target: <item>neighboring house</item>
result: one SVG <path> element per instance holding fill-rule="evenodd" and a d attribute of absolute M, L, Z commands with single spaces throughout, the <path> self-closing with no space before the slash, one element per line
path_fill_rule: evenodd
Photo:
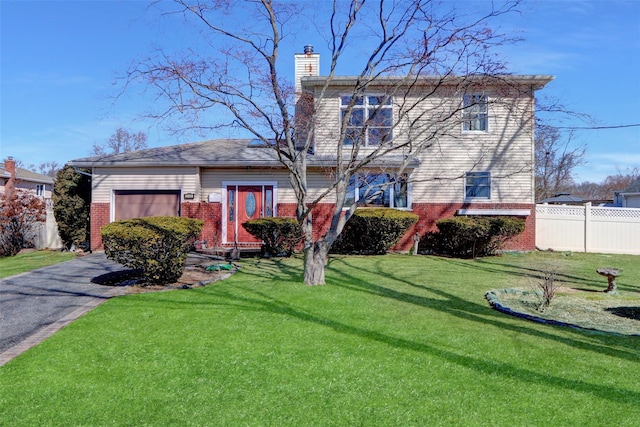
<path fill-rule="evenodd" d="M 538 201 L 539 204 L 548 204 L 571 205 L 581 205 L 587 202 L 582 198 L 577 196 L 573 196 L 568 193 L 558 193 L 552 197 Z"/>
<path fill-rule="evenodd" d="M 49 176 L 40 174 L 24 169 L 16 167 L 14 158 L 9 157 L 4 163 L 0 163 L 0 193 L 5 193 L 7 188 L 13 186 L 19 190 L 27 190 L 46 200 L 51 199 L 54 180 Z"/>
<path fill-rule="evenodd" d="M 640 177 L 633 182 L 624 190 L 618 193 L 621 201 L 621 207 L 627 207 L 640 208 Z"/>
<path fill-rule="evenodd" d="M 40 174 L 24 169 L 16 167 L 15 161 L 12 157 L 8 157 L 4 163 L 0 163 L 0 194 L 4 194 L 11 193 L 14 189 L 17 191 L 28 191 L 43 199 L 46 205 L 46 221 L 40 229 L 36 238 L 34 244 L 37 249 L 57 249 L 62 248 L 62 244 L 53 212 L 52 194 L 53 190 L 54 179 L 46 175 Z"/>
<path fill-rule="evenodd" d="M 398 152 L 370 165 L 368 171 L 377 184 L 388 182 L 386 189 L 365 197 L 365 185 L 352 183 L 349 196 L 363 206 L 384 206 L 412 211 L 420 216 L 420 220 L 395 248 L 406 251 L 411 246 L 414 233 L 422 234 L 435 229 L 435 220 L 456 215 L 503 215 L 520 217 L 526 219 L 526 231 L 510 245 L 512 249 L 533 250 L 535 246 L 534 153 L 534 92 L 552 80 L 552 76 L 503 76 L 481 90 L 461 93 L 452 89 L 457 77 L 447 80 L 425 77 L 412 86 L 411 92 L 382 97 L 383 87 L 372 86 L 360 100 L 346 132 L 363 130 L 357 115 L 372 117 L 375 113 L 377 120 L 368 128 L 367 144 L 375 146 L 382 141 L 397 141 L 411 136 L 391 126 L 392 118 L 399 118 L 399 101 L 422 97 L 429 91 L 433 91 L 429 114 L 446 114 L 446 109 L 459 111 L 457 123 L 436 144 L 420 153 L 400 177 L 390 171 L 405 159 L 402 152 Z M 108 156 L 98 156 L 74 160 L 72 166 L 91 169 L 92 180 L 91 229 L 91 249 L 101 248 L 100 228 L 111 221 L 149 215 L 177 215 L 203 219 L 205 223 L 202 237 L 211 246 L 254 246 L 260 244 L 240 226 L 244 221 L 262 216 L 295 217 L 296 201 L 287 173 L 278 160 L 274 151 L 256 139 L 218 139 L 189 144 L 170 146 Z M 311 94 L 317 102 L 314 150 L 309 156 L 307 176 L 310 198 L 319 195 L 331 182 L 331 163 L 336 152 L 336 144 L 349 145 L 349 139 L 338 141 L 342 112 L 351 98 L 346 95 L 356 82 L 352 77 L 334 77 L 321 100 L 316 96 L 328 78 L 318 76 L 319 55 L 312 53 L 296 54 L 296 91 Z M 333 194 L 315 208 L 313 220 L 316 234 L 326 230 L 332 215 Z M 407 120 L 418 119 L 426 110 L 407 112 Z M 402 78 L 388 77 L 383 82 L 399 82 Z"/>

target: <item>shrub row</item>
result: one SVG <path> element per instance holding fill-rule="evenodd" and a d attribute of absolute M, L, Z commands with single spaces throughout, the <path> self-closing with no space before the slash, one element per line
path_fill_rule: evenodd
<path fill-rule="evenodd" d="M 200 234 L 204 221 L 187 218 L 175 217 L 148 217 L 114 222 L 102 227 L 101 233 L 106 256 L 112 260 L 133 269 L 140 269 L 145 278 L 151 283 L 158 284 L 173 283 L 182 275 L 188 253 L 192 248 L 196 237 Z"/>
<path fill-rule="evenodd" d="M 510 217 L 474 217 L 460 216 L 436 221 L 438 232 L 427 233 L 420 243 L 420 251 L 464 258 L 473 258 L 479 256 L 494 255 L 502 246 L 508 240 L 524 231 L 525 223 L 523 219 Z"/>
<path fill-rule="evenodd" d="M 411 226 L 417 222 L 418 215 L 405 211 L 386 208 L 374 208 L 370 209 L 358 209 L 347 222 L 341 235 L 334 245 L 332 251 L 336 253 L 379 254 L 385 254 L 389 248 L 395 245 Z"/>

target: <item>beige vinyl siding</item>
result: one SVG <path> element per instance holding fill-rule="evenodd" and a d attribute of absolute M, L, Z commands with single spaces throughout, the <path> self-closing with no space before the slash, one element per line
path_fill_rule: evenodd
<path fill-rule="evenodd" d="M 327 90 L 323 98 L 317 100 L 316 106 L 315 123 L 315 154 L 319 156 L 330 156 L 335 159 L 336 153 L 336 149 L 340 134 L 340 92 L 336 90 Z M 320 95 L 316 92 L 316 97 Z"/>
<path fill-rule="evenodd" d="M 412 96 L 394 99 L 394 140 L 399 144 L 411 139 L 418 140 L 430 134 L 431 129 L 409 129 L 407 124 L 422 115 L 433 118 L 437 113 L 444 116 L 453 113 L 453 119 L 448 122 L 445 136 L 441 136 L 434 140 L 433 145 L 419 155 L 420 165 L 411 175 L 413 202 L 464 202 L 464 173 L 470 171 L 486 171 L 491 173 L 491 200 L 474 200 L 479 203 L 534 203 L 533 162 L 533 107 L 531 93 L 519 94 L 498 94 L 484 90 L 489 97 L 489 124 L 487 132 L 478 131 L 466 132 L 462 130 L 460 107 L 462 94 L 442 93 L 425 100 Z M 339 91 L 334 91 L 318 102 L 318 119 L 323 125 L 316 130 L 316 155 L 334 156 L 338 142 L 340 122 L 339 105 Z M 408 111 L 406 121 L 397 121 L 401 110 Z M 440 120 L 439 127 L 444 126 Z M 393 154 L 403 154 L 399 151 Z"/>
<path fill-rule="evenodd" d="M 296 199 L 294 191 L 290 184 L 288 172 L 283 169 L 202 169 L 202 200 L 206 201 L 209 194 L 213 193 L 224 194 L 222 186 L 222 182 L 247 183 L 252 183 L 277 182 L 277 187 L 278 203 L 296 203 Z M 329 183 L 328 179 L 328 175 L 321 171 L 308 170 L 307 175 L 307 181 L 309 200 L 312 200 L 319 196 Z M 333 202 L 334 199 L 332 195 L 327 201 Z"/>
<path fill-rule="evenodd" d="M 529 98 L 522 98 L 518 100 L 511 99 L 505 103 L 499 102 L 490 104 L 489 132 L 470 132 L 454 131 L 451 136 L 442 138 L 420 155 L 420 167 L 412 174 L 414 201 L 457 202 L 464 200 L 464 173 L 470 171 L 486 171 L 491 173 L 491 200 L 473 200 L 478 203 L 534 203 L 533 174 L 533 124 Z M 525 119 L 519 118 L 526 111 Z"/>
<path fill-rule="evenodd" d="M 92 182 L 93 187 L 92 196 L 92 201 L 97 203 L 102 202 L 111 202 L 112 190 L 180 190 L 184 193 L 196 193 L 196 201 L 199 197 L 198 167 L 147 167 L 133 167 L 131 168 L 94 168 Z"/>

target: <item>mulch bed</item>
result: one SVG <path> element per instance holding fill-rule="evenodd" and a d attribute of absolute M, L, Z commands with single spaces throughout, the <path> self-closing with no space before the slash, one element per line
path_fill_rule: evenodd
<path fill-rule="evenodd" d="M 124 287 L 124 294 L 128 294 L 163 291 L 179 289 L 192 289 L 210 284 L 228 277 L 241 267 L 238 263 L 231 264 L 232 268 L 229 271 L 222 268 L 229 266 L 230 263 L 220 258 L 198 254 L 190 254 L 183 273 L 181 277 L 174 283 L 163 285 L 158 285 L 148 284 L 141 274 L 141 270 L 135 270 L 131 269 L 108 273 L 94 278 L 91 282 L 107 286 L 120 286 Z"/>

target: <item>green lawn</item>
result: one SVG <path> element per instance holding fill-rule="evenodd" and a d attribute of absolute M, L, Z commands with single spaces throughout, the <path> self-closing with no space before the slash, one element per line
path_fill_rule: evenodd
<path fill-rule="evenodd" d="M 42 250 L 40 251 L 27 252 L 11 257 L 0 257 L 0 278 L 11 276 L 61 262 L 75 258 L 76 253 L 55 251 Z"/>
<path fill-rule="evenodd" d="M 328 286 L 312 287 L 301 286 L 301 260 L 244 260 L 242 270 L 227 280 L 199 289 L 133 295 L 112 299 L 0 369 L 0 425 L 131 425 L 390 426 L 475 425 L 498 426 L 636 426 L 640 417 L 640 339 L 538 324 L 505 315 L 490 309 L 483 296 L 488 289 L 526 285 L 539 267 L 551 263 L 561 265 L 562 278 L 569 286 L 602 290 L 606 284 L 594 268 L 608 265 L 625 269 L 617 284 L 621 292 L 640 293 L 640 257 L 547 253 L 509 255 L 472 261 L 421 256 L 332 257 L 327 273 Z"/>

